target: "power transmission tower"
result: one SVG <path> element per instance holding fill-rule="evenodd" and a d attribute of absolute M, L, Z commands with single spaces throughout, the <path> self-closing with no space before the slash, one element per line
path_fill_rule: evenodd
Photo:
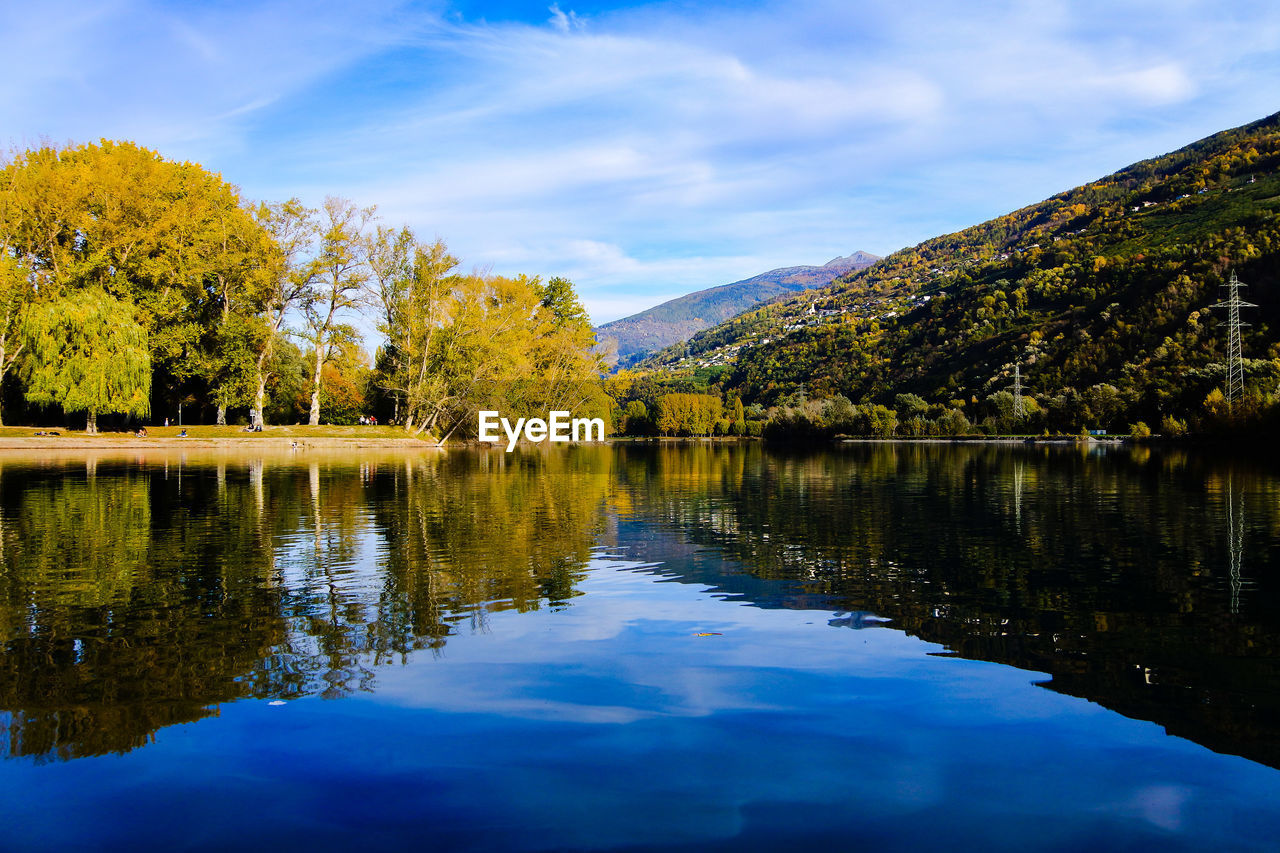
<path fill-rule="evenodd" d="M 1022 386 L 1020 372 L 1020 364 L 1015 362 L 1015 370 L 1013 396 L 1013 416 L 1022 420 L 1027 415 L 1022 394 Z"/>
<path fill-rule="evenodd" d="M 1240 300 L 1239 288 L 1247 286 L 1238 281 L 1233 269 L 1228 283 L 1223 286 L 1227 288 L 1227 300 L 1210 307 L 1215 308 L 1226 308 L 1228 312 L 1228 328 L 1229 332 L 1228 349 L 1226 398 L 1229 410 L 1233 407 L 1235 401 L 1242 398 L 1244 390 L 1242 350 L 1241 346 L 1240 327 L 1249 325 L 1240 321 L 1240 308 L 1258 307 L 1254 304 Z"/>
<path fill-rule="evenodd" d="M 1015 363 L 1014 382 L 1010 388 L 1013 395 L 1013 400 L 1012 417 L 1021 420 L 1026 418 L 1026 408 L 1022 392 L 1023 390 L 1020 373 L 1020 363 Z"/>

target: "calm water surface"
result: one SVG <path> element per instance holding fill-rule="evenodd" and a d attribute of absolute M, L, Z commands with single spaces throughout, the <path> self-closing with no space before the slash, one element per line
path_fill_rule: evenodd
<path fill-rule="evenodd" d="M 977 446 L 874 445 L 810 455 L 772 454 L 757 446 L 582 448 L 556 452 L 247 457 L 190 454 L 0 456 L 0 850 L 100 849 L 765 850 L 837 845 L 893 850 L 1275 850 L 1280 830 L 1280 475 L 1274 467 L 1192 453 Z"/>

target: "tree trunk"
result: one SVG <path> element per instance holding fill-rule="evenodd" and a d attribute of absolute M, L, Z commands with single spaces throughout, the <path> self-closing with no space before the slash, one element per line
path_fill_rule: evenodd
<path fill-rule="evenodd" d="M 265 387 L 266 377 L 261 368 L 258 371 L 257 384 L 257 388 L 255 396 L 254 407 L 250 414 L 251 424 L 257 426 L 265 426 Z"/>
<path fill-rule="evenodd" d="M 98 432 L 96 417 L 96 411 L 90 410 L 87 415 L 86 430 L 86 434 L 91 435 L 96 435 Z"/>
<path fill-rule="evenodd" d="M 216 420 L 216 424 L 225 426 L 227 424 L 226 415 L 227 409 L 225 405 L 219 405 L 217 409 Z"/>
<path fill-rule="evenodd" d="M 311 398 L 309 418 L 308 425 L 315 426 L 319 425 L 320 419 L 320 393 L 319 384 L 313 386 Z"/>
<path fill-rule="evenodd" d="M 313 381 L 310 410 L 309 424 L 313 426 L 319 425 L 320 417 L 320 391 L 322 374 L 323 360 L 321 357 L 321 347 L 317 346 L 316 353 L 316 360 Z"/>

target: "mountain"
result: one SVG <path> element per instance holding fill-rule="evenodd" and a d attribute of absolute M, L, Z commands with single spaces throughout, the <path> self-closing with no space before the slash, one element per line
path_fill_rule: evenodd
<path fill-rule="evenodd" d="M 1214 310 L 1233 271 L 1249 288 L 1242 297 L 1257 304 L 1242 315 L 1245 383 L 1255 407 L 1266 407 L 1280 380 L 1280 113 L 1221 133 L 984 223 L 904 249 L 815 291 L 801 292 L 722 323 L 654 356 L 647 364 L 674 373 L 718 368 L 718 387 L 765 407 L 788 399 L 846 397 L 853 402 L 893 405 L 898 395 L 911 394 L 936 408 L 959 408 L 973 420 L 993 411 L 991 400 L 1012 384 L 1016 365 L 1036 416 L 1027 426 L 1077 430 L 1084 424 L 1121 429 L 1141 418 L 1158 425 L 1165 416 L 1196 419 L 1222 404 L 1209 396 L 1224 385 L 1228 334 L 1225 311 Z"/>
<path fill-rule="evenodd" d="M 600 341 L 615 340 L 620 361 L 626 363 L 651 352 L 687 339 L 697 332 L 764 302 L 788 293 L 825 286 L 841 275 L 870 265 L 880 258 L 862 251 L 858 251 L 849 256 L 836 258 L 821 266 L 795 266 L 776 269 L 736 282 L 695 292 L 661 304 L 634 315 L 599 326 L 595 330 Z"/>

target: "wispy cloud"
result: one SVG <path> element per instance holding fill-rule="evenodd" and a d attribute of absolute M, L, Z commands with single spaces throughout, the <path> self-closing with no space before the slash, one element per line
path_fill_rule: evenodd
<path fill-rule="evenodd" d="M 549 8 L 551 15 L 549 22 L 555 29 L 562 33 L 567 33 L 571 31 L 582 27 L 582 22 L 575 13 L 571 11 L 567 13 L 561 10 L 558 4 L 552 4 Z"/>
<path fill-rule="evenodd" d="M 11 48 L 0 60 L 0 111 L 11 139 L 127 137 L 213 167 L 257 197 L 347 195 L 448 241 L 457 254 L 498 271 L 572 275 L 598 321 L 696 287 L 719 284 L 776 266 L 820 262 L 860 247 L 881 253 L 1001 212 L 1201 136 L 1273 112 L 1280 11 L 1273 3 L 1111 2 L 852 4 L 825 0 L 698 7 L 662 4 L 582 13 L 561 1 L 524 20 L 470 17 L 458 8 L 371 4 L 166 5 L 124 0 L 113 4 L 11 7 L 0 13 Z"/>

